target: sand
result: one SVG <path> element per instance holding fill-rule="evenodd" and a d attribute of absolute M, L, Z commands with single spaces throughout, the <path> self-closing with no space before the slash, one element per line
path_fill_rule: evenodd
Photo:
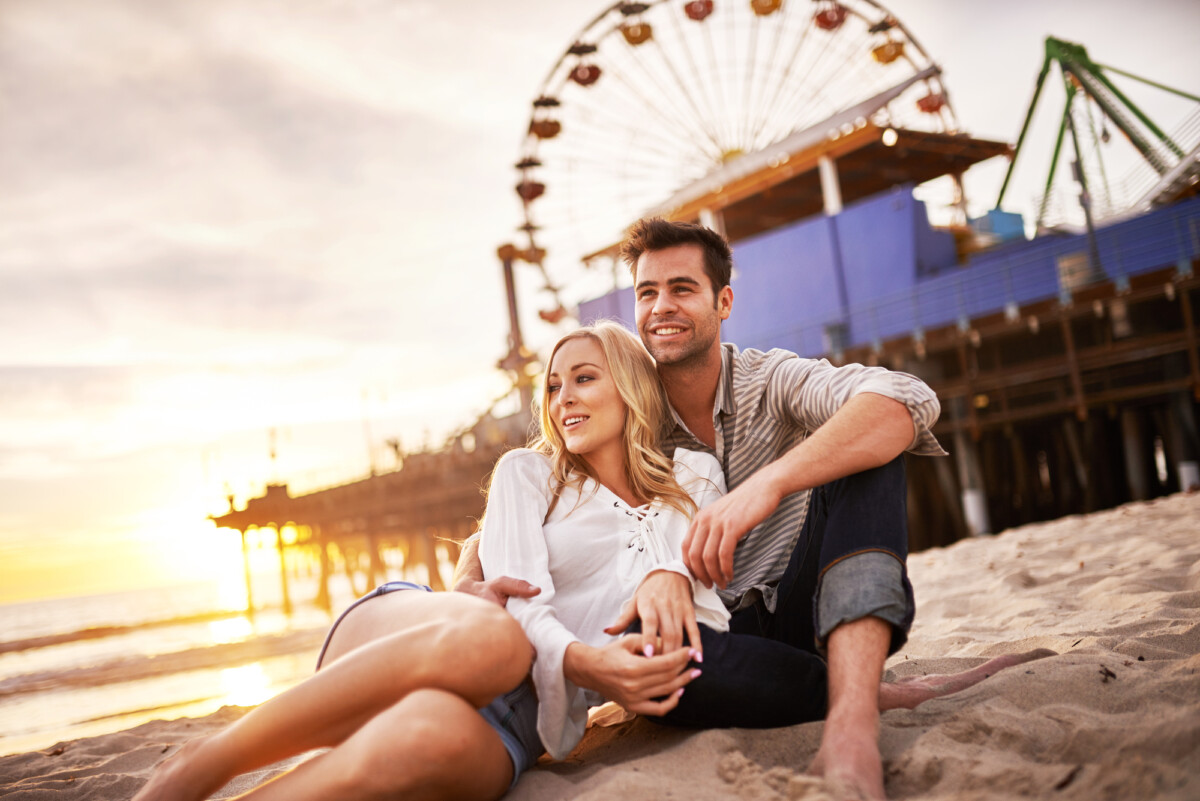
<path fill-rule="evenodd" d="M 1025 527 L 912 556 L 910 570 L 918 601 L 918 617 L 907 646 L 887 662 L 890 677 L 959 671 L 1001 654 L 1049 647 L 1058 655 L 1005 671 L 954 696 L 883 714 L 881 739 L 887 790 L 891 798 L 954 799 L 1200 799 L 1200 492 Z M 692 732 L 664 729 L 638 719 L 594 728 L 566 762 L 542 765 L 525 775 L 508 798 L 518 801 L 562 799 L 828 799 L 824 783 L 802 775 L 819 742 L 822 723 L 765 731 L 731 730 Z M 0 758 L 0 798 L 74 801 L 128 799 L 162 756 L 190 737 L 220 727 L 244 711 L 228 707 L 207 718 L 152 722 L 125 732 L 64 743 L 44 751 Z M 277 766 L 239 779 L 214 797 L 227 798 L 281 769 Z"/>

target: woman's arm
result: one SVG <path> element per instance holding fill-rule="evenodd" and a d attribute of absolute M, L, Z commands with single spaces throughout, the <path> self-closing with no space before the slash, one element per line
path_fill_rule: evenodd
<path fill-rule="evenodd" d="M 479 536 L 472 536 L 463 543 L 459 559 L 456 566 L 452 584 L 453 591 L 469 594 L 505 607 L 510 597 L 529 598 L 541 592 L 539 588 L 525 581 L 507 576 L 499 576 L 486 580 L 479 556 Z"/>
<path fill-rule="evenodd" d="M 578 641 L 569 645 L 564 653 L 563 668 L 566 679 L 579 686 L 594 690 L 633 713 L 660 716 L 664 715 L 677 705 L 686 684 L 701 674 L 699 670 L 688 670 L 687 666 L 696 651 L 681 648 L 655 656 L 647 656 L 643 651 L 643 637 L 631 633 L 602 648 L 596 648 Z"/>

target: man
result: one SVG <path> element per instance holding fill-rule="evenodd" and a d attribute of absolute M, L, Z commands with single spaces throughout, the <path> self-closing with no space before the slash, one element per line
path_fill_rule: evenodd
<path fill-rule="evenodd" d="M 733 615 L 731 630 L 771 638 L 824 654 L 828 662 L 828 710 L 821 746 L 810 770 L 862 797 L 884 798 L 879 742 L 878 687 L 886 656 L 903 645 L 913 618 L 913 600 L 904 565 L 907 549 L 903 453 L 944 454 L 929 430 L 940 412 L 935 395 L 921 381 L 905 374 L 853 364 L 839 368 L 783 351 L 744 351 L 720 342 L 720 325 L 732 312 L 731 251 L 722 236 L 700 226 L 654 219 L 637 222 L 621 251 L 634 276 L 636 329 L 656 363 L 677 424 L 668 444 L 707 451 L 721 462 L 731 492 L 695 517 L 684 545 L 684 560 L 700 582 L 717 588 Z M 662 651 L 672 651 L 694 625 L 690 585 L 679 574 L 661 573 L 648 577 L 613 633 L 639 619 L 651 644 L 661 635 Z M 503 578 L 480 584 L 478 570 L 455 586 L 503 602 L 503 595 L 529 595 L 535 588 Z"/>

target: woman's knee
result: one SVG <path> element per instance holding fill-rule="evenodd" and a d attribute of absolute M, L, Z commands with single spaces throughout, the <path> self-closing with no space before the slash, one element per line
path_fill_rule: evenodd
<path fill-rule="evenodd" d="M 405 792 L 405 797 L 474 798 L 499 797 L 511 779 L 511 763 L 499 737 L 467 702 L 451 693 L 438 690 L 418 690 L 378 716 L 358 733 L 358 749 L 347 777 L 356 793 L 365 798 L 387 798 Z"/>
<path fill-rule="evenodd" d="M 506 691 L 517 685 L 527 674 L 532 662 L 533 650 L 519 623 L 500 606 L 469 596 L 462 596 L 454 602 L 456 615 L 447 619 L 439 634 L 440 647 L 459 658 L 473 663 L 476 670 L 485 671 L 496 677 L 497 693 Z"/>

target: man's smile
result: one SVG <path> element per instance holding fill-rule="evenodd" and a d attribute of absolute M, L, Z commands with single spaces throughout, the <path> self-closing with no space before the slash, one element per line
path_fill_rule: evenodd
<path fill-rule="evenodd" d="M 660 323 L 649 326 L 650 333 L 657 336 L 671 336 L 683 333 L 687 328 L 676 323 Z"/>

